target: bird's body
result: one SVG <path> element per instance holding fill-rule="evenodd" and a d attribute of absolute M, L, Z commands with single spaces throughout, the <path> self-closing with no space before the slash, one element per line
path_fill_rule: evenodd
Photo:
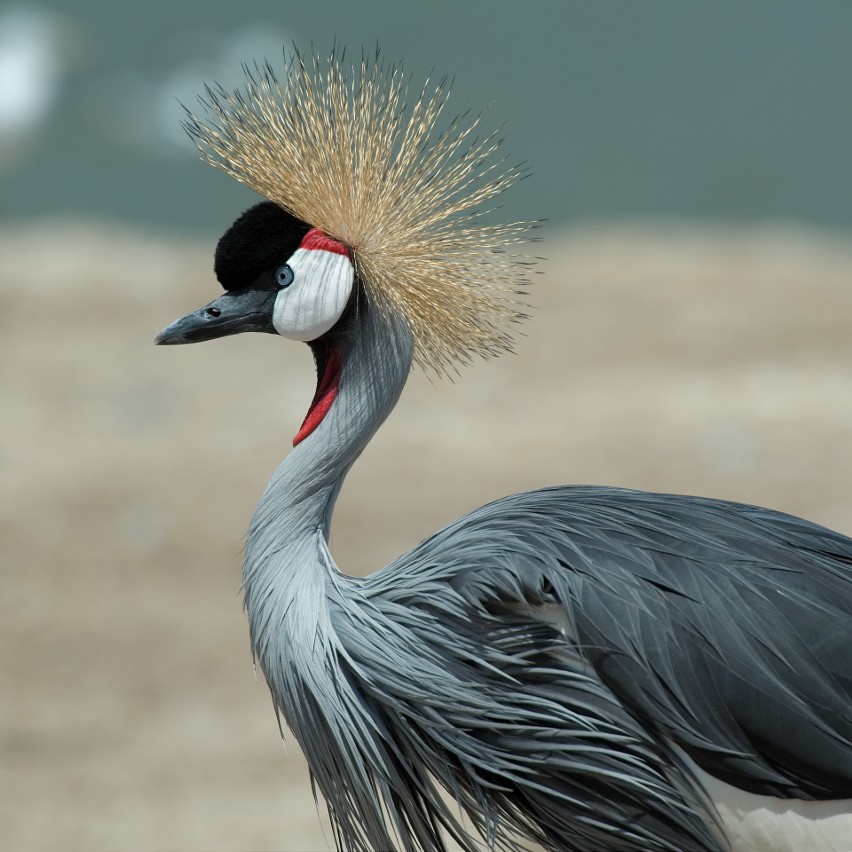
<path fill-rule="evenodd" d="M 697 780 L 678 748 L 714 778 L 790 799 L 852 799 L 852 734 L 848 674 L 852 669 L 852 541 L 818 526 L 775 512 L 726 502 L 609 488 L 565 487 L 515 494 L 465 515 L 378 572 L 361 579 L 340 573 L 326 545 L 332 508 L 346 470 L 339 460 L 355 458 L 395 402 L 408 372 L 404 329 L 392 348 L 385 327 L 372 345 L 364 331 L 347 354 L 337 398 L 304 458 L 298 446 L 280 467 L 260 502 L 247 539 L 245 590 L 254 646 L 283 716 L 290 722 L 322 790 L 360 798 L 340 807 L 340 848 L 390 848 L 395 840 L 383 817 L 383 802 L 395 800 L 399 832 L 412 834 L 412 847 L 439 848 L 428 815 L 442 806 L 433 778 L 468 801 L 483 825 L 516 807 L 536 841 L 557 848 L 620 848 L 710 849 L 720 842 Z M 474 799 L 477 778 L 487 783 L 490 801 Z"/>
<path fill-rule="evenodd" d="M 329 809 L 340 849 L 443 849 L 445 831 L 465 850 L 478 848 L 440 792 L 447 791 L 490 847 L 516 849 L 516 836 L 551 849 L 770 849 L 795 839 L 796 849 L 852 846 L 852 747 L 852 540 L 811 523 L 765 509 L 699 498 L 580 486 L 533 491 L 504 498 L 462 517 L 368 578 L 351 578 L 337 569 L 327 544 L 334 503 L 349 469 L 396 403 L 423 339 L 408 312 L 382 304 L 389 291 L 372 289 L 357 272 L 382 265 L 318 231 L 267 202 L 246 213 L 225 236 L 217 251 L 217 273 L 230 292 L 164 331 L 159 342 L 187 342 L 242 330 L 273 331 L 310 342 L 318 365 L 318 390 L 292 451 L 277 470 L 258 504 L 247 538 L 243 582 L 252 643 L 277 707 L 297 737 Z M 796 836 L 791 813 L 800 803 L 815 823 Z M 478 314 L 471 327 L 487 339 L 490 322 Z M 760 815 L 768 800 L 783 816 Z"/>

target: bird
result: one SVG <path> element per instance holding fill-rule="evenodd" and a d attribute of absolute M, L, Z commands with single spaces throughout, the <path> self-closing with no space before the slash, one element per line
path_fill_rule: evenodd
<path fill-rule="evenodd" d="M 186 113 L 185 126 L 201 157 L 263 198 L 238 217 L 215 246 L 214 272 L 225 293 L 166 327 L 155 342 L 181 345 L 250 331 L 278 335 L 308 345 L 316 365 L 317 389 L 288 452 L 259 499 L 246 537 L 242 587 L 252 648 L 276 707 L 306 756 L 314 789 L 324 798 L 340 850 L 517 850 L 536 844 L 547 850 L 819 850 L 852 848 L 852 538 L 779 511 L 716 499 L 588 485 L 549 487 L 504 497 L 462 516 L 364 578 L 340 570 L 327 543 L 334 505 L 349 470 L 396 404 L 412 369 L 452 376 L 473 360 L 511 350 L 516 324 L 527 318 L 533 222 L 494 222 L 495 199 L 529 172 L 504 157 L 501 138 L 482 129 L 483 114 L 444 118 L 452 84 L 428 77 L 421 86 L 377 50 L 351 61 L 338 44 L 328 53 L 292 51 L 281 73 L 267 63 L 244 66 L 245 84 L 232 92 L 212 83 Z"/>

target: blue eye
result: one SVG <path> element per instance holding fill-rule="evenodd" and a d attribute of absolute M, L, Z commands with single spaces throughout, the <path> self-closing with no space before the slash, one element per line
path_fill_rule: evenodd
<path fill-rule="evenodd" d="M 279 288 L 284 289 L 290 286 L 293 282 L 294 278 L 294 274 L 292 268 L 286 264 L 285 265 L 278 267 L 273 274 L 274 282 Z"/>

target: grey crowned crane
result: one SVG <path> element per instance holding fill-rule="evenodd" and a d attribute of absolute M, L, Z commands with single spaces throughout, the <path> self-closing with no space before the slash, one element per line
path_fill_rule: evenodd
<path fill-rule="evenodd" d="M 217 244 L 214 270 L 226 293 L 166 328 L 156 342 L 177 345 L 253 330 L 308 343 L 316 360 L 318 388 L 290 452 L 274 474 L 253 515 L 245 549 L 244 590 L 252 645 L 278 709 L 302 747 L 342 850 L 442 850 L 449 840 L 463 849 L 519 849 L 532 842 L 549 850 L 852 849 L 852 540 L 812 523 L 771 510 L 717 500 L 601 487 L 556 487 L 508 496 L 461 517 L 372 575 L 357 579 L 339 571 L 326 544 L 335 501 L 349 469 L 397 402 L 413 363 L 438 372 L 511 347 L 510 324 L 522 318 L 527 262 L 514 248 L 528 238 L 528 224 L 489 225 L 482 212 L 523 170 L 503 167 L 494 136 L 476 137 L 479 119 L 456 119 L 437 132 L 448 91 L 442 82 L 413 92 L 401 70 L 373 57 L 349 67 L 338 51 L 325 60 L 296 56 L 279 80 L 268 65 L 249 70 L 242 91 L 210 88 L 186 126 L 204 158 L 266 198 L 237 219 Z"/>

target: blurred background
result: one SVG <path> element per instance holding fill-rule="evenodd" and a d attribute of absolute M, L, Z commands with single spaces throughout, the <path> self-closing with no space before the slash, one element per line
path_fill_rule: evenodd
<path fill-rule="evenodd" d="M 487 108 L 486 126 L 502 128 L 511 159 L 528 162 L 534 174 L 503 197 L 506 218 L 544 219 L 533 315 L 515 355 L 471 368 L 453 384 L 414 374 L 402 402 L 350 476 L 335 517 L 333 551 L 344 570 L 361 574 L 380 566 L 451 518 L 501 494 L 538 485 L 589 482 L 710 495 L 774 506 L 852 534 L 852 51 L 852 6 L 846 2 L 533 2 L 434 0 L 426 5 L 391 2 L 45 2 L 0 4 L 0 519 L 0 849 L 328 849 L 296 743 L 281 743 L 266 687 L 252 668 L 239 590 L 242 539 L 255 501 L 302 419 L 315 382 L 308 349 L 260 335 L 198 346 L 154 350 L 151 338 L 173 319 L 217 295 L 211 256 L 217 237 L 255 196 L 196 159 L 180 128 L 181 111 L 209 80 L 239 86 L 241 62 L 267 58 L 280 67 L 291 44 L 325 53 L 336 39 L 354 57 L 378 44 L 420 82 L 431 73 L 455 77 L 450 113 Z"/>

